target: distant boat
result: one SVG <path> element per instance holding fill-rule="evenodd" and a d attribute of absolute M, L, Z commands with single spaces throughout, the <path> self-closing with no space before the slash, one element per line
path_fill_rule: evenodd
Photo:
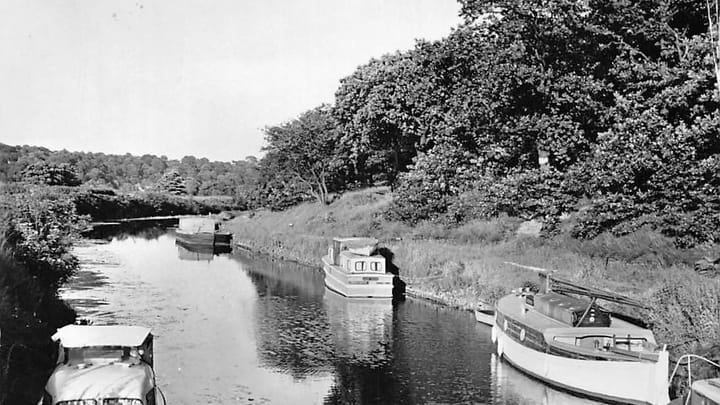
<path fill-rule="evenodd" d="M 209 261 L 213 260 L 214 256 L 226 253 L 231 253 L 232 249 L 230 245 L 205 245 L 189 244 L 176 239 L 175 243 L 178 251 L 178 257 L 180 260 L 197 261 Z"/>
<path fill-rule="evenodd" d="M 217 246 L 230 246 L 232 237 L 231 232 L 219 232 L 219 222 L 215 219 L 211 217 L 180 217 L 178 227 L 176 234 L 176 240 L 187 245 L 206 246 L 214 247 Z"/>
<path fill-rule="evenodd" d="M 669 403 L 668 388 L 668 369 L 669 355 L 666 349 L 657 345 L 652 332 L 644 327 L 616 318 L 597 304 L 598 298 L 628 305 L 643 305 L 626 297 L 603 290 L 580 286 L 546 274 L 547 280 L 546 293 L 519 291 L 501 298 L 496 305 L 496 316 L 491 335 L 496 345 L 498 354 L 520 370 L 550 385 L 571 391 L 580 395 L 615 403 L 663 405 Z M 584 296 L 580 298 L 568 294 Z"/>
<path fill-rule="evenodd" d="M 328 255 L 322 258 L 326 287 L 344 296 L 352 298 L 393 298 L 393 281 L 396 276 L 386 271 L 386 259 L 382 256 L 374 253 L 377 247 L 378 239 L 370 238 L 334 238 L 328 249 Z"/>

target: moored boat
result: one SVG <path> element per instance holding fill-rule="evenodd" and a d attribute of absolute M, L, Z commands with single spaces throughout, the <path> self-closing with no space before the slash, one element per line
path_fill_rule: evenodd
<path fill-rule="evenodd" d="M 601 299 L 632 305 L 643 305 L 625 297 L 602 290 L 578 286 L 549 275 L 545 293 L 520 291 L 501 298 L 496 305 L 496 316 L 492 332 L 498 354 L 518 369 L 548 384 L 584 396 L 612 403 L 664 405 L 668 403 L 668 351 L 657 345 L 652 332 L 644 327 L 618 318 L 598 305 L 596 300 Z M 580 298 L 568 294 L 585 296 Z"/>
<path fill-rule="evenodd" d="M 720 405 L 720 378 L 709 379 L 699 380 L 692 383 L 689 402 L 684 402 L 690 405 Z"/>
<path fill-rule="evenodd" d="M 322 258 L 326 287 L 344 296 L 352 298 L 393 298 L 393 282 L 395 275 L 387 272 L 386 259 L 382 256 L 375 253 L 378 241 L 373 238 L 334 238 L 328 249 L 328 254 Z"/>
<path fill-rule="evenodd" d="M 181 217 L 178 224 L 178 228 L 176 232 L 176 240 L 187 245 L 206 246 L 230 246 L 232 237 L 231 232 L 221 232 L 219 229 L 219 224 L 217 220 L 211 217 Z"/>
<path fill-rule="evenodd" d="M 720 369 L 720 364 L 700 355 L 692 354 L 685 354 L 678 359 L 670 379 L 672 381 L 676 373 L 683 362 L 687 370 L 688 384 L 690 388 L 689 392 L 684 396 L 674 399 L 670 405 L 720 405 L 720 378 L 711 378 L 701 379 L 693 381 L 692 378 L 693 373 L 691 369 L 692 364 L 697 361 L 702 361 L 712 366 L 716 369 Z"/>
<path fill-rule="evenodd" d="M 52 339 L 58 343 L 58 358 L 57 365 L 46 385 L 42 401 L 42 405 L 75 404 L 117 404 L 152 405 L 159 404 L 155 395 L 160 392 L 156 385 L 153 367 L 153 336 L 148 328 L 136 326 L 121 326 L 117 325 L 103 326 L 68 325 L 58 329 Z"/>
<path fill-rule="evenodd" d="M 474 309 L 475 320 L 486 325 L 493 326 L 495 319 L 495 310 L 492 306 L 485 304 L 481 304 L 479 307 Z"/>

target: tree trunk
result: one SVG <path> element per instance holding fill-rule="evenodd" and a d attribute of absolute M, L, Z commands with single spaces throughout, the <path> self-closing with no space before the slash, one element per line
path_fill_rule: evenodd
<path fill-rule="evenodd" d="M 714 68 L 716 77 L 716 98 L 720 100 L 720 25 L 718 20 L 720 8 L 718 1 L 720 0 L 712 0 L 713 5 L 710 0 L 706 0 L 708 24 L 708 30 L 709 38 L 712 44 Z M 714 16 L 713 13 L 713 8 L 714 10 Z"/>

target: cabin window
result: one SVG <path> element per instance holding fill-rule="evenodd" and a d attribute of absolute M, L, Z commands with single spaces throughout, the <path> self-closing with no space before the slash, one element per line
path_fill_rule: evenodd
<path fill-rule="evenodd" d="M 378 262 L 371 262 L 370 265 L 370 269 L 375 272 L 377 272 L 381 271 L 380 267 L 380 263 Z"/>
<path fill-rule="evenodd" d="M 355 262 L 355 271 L 359 272 L 360 271 L 364 271 L 365 269 L 365 262 L 359 261 L 357 262 Z"/>
<path fill-rule="evenodd" d="M 66 362 L 71 363 L 77 363 L 90 362 L 93 360 L 111 360 L 127 358 L 129 353 L 124 347 L 106 346 L 100 346 L 96 347 L 72 348 L 66 350 Z"/>

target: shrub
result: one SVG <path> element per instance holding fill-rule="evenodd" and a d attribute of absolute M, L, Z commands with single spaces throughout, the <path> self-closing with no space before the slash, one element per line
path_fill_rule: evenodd
<path fill-rule="evenodd" d="M 483 177 L 477 180 L 456 198 L 448 208 L 448 216 L 461 223 L 479 219 L 487 219 L 496 217 L 502 214 L 528 219 L 541 218 L 546 222 L 554 223 L 563 214 L 573 211 L 578 202 L 580 193 L 575 187 L 574 183 L 568 180 L 564 174 L 553 170 L 548 171 L 530 170 L 499 178 L 489 177 Z"/>
<path fill-rule="evenodd" d="M 27 266 L 42 284 L 50 288 L 56 288 L 68 278 L 77 267 L 77 261 L 69 252 L 72 238 L 77 236 L 87 226 L 86 219 L 77 213 L 74 203 L 68 195 L 51 188 L 41 187 L 32 187 L 25 193 L 4 193 L 0 210 L 3 215 L 3 221 L 0 227 L 0 234 L 7 248 L 11 250 L 15 260 Z"/>

